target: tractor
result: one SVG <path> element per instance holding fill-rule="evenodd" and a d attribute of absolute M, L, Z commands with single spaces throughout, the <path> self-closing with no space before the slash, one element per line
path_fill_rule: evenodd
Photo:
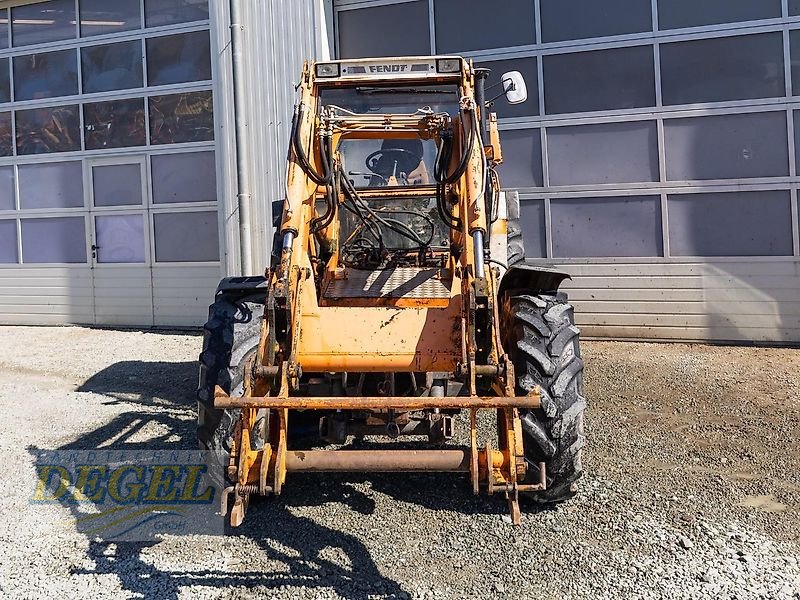
<path fill-rule="evenodd" d="M 273 255 L 264 277 L 232 277 L 220 282 L 206 323 L 200 370 L 198 432 L 199 447 L 210 455 L 223 488 L 222 513 L 233 527 L 241 524 L 252 495 L 279 495 L 292 472 L 455 472 L 467 474 L 473 493 L 503 494 L 515 525 L 521 521 L 520 498 L 551 504 L 572 497 L 582 470 L 584 396 L 579 338 L 572 307 L 559 289 L 568 274 L 523 261 L 518 196 L 502 191 L 497 169 L 503 160 L 494 101 L 525 102 L 527 95 L 524 79 L 516 70 L 502 75 L 498 97 L 487 101 L 488 71 L 457 55 L 306 62 L 299 84 L 290 139 L 285 196 L 276 219 Z M 495 411 L 497 437 L 478 447 L 478 412 Z M 464 427 L 461 445 L 452 442 L 457 427 Z"/>

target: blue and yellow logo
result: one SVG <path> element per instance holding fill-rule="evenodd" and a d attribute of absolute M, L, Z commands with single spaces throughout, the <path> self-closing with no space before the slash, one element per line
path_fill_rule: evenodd
<path fill-rule="evenodd" d="M 70 509 L 79 531 L 111 540 L 147 540 L 159 534 L 211 533 L 222 524 L 213 500 L 219 495 L 199 452 L 175 452 L 166 457 L 161 453 L 88 451 L 43 453 L 36 461 L 36 482 L 31 498 L 31 503 L 60 504 Z"/>

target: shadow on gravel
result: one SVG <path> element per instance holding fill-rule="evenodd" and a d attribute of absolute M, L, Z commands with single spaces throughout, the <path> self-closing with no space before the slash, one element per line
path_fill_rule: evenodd
<path fill-rule="evenodd" d="M 344 478 L 313 476 L 292 481 L 281 498 L 254 502 L 243 527 L 229 531 L 226 540 L 194 538 L 165 542 L 107 542 L 90 539 L 86 557 L 95 565 L 91 568 L 73 568 L 73 575 L 116 575 L 126 591 L 147 598 L 177 599 L 182 588 L 195 585 L 226 592 L 232 586 L 251 588 L 331 588 L 345 598 L 393 598 L 406 596 L 399 584 L 381 574 L 367 548 L 358 538 L 292 513 L 291 507 L 341 501 L 359 513 L 368 514 L 374 511 L 373 501 L 347 484 Z M 106 423 L 56 450 L 91 450 L 98 449 L 133 450 L 196 449 L 195 433 L 196 419 L 195 394 L 198 363 L 126 361 L 115 364 L 96 374 L 79 387 L 77 391 L 101 394 L 111 403 L 130 408 Z M 178 547 L 185 543 L 194 545 L 193 553 L 223 562 L 222 549 L 227 553 L 228 564 L 217 569 L 165 569 L 158 566 L 165 559 L 159 556 L 158 548 L 170 543 L 170 561 L 185 562 Z M 414 484 L 387 481 L 385 492 L 410 501 L 437 496 L 428 485 L 418 495 L 409 490 Z M 264 555 L 256 556 L 258 564 L 267 561 L 281 563 L 280 567 L 272 571 L 258 570 L 240 558 L 244 552 L 253 555 L 254 542 Z M 75 518 L 81 517 L 74 504 L 64 502 Z M 29 452 L 36 458 L 45 449 L 30 447 Z"/>

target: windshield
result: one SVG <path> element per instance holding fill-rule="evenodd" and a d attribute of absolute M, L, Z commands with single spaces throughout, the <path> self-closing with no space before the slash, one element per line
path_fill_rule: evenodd
<path fill-rule="evenodd" d="M 434 185 L 434 167 L 437 151 L 437 146 L 434 140 L 388 138 L 384 139 L 345 139 L 339 143 L 339 151 L 345 173 L 356 188 L 373 188 L 391 186 L 425 186 Z"/>
<path fill-rule="evenodd" d="M 459 110 L 459 100 L 458 87 L 454 85 L 420 85 L 408 88 L 388 87 L 322 88 L 320 92 L 321 106 L 333 105 L 360 114 L 378 113 L 409 114 L 423 108 L 429 108 L 436 112 L 443 112 L 455 117 Z"/>

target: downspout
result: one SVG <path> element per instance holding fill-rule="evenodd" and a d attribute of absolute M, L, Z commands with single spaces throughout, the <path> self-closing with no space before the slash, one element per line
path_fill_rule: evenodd
<path fill-rule="evenodd" d="M 240 0 L 230 0 L 232 74 L 235 121 L 235 139 L 236 145 L 238 190 L 237 197 L 238 205 L 241 275 L 249 276 L 253 274 L 252 239 L 251 230 L 251 193 L 250 154 L 247 136 L 249 126 L 245 104 L 245 82 L 243 44 L 244 25 L 242 22 Z"/>

